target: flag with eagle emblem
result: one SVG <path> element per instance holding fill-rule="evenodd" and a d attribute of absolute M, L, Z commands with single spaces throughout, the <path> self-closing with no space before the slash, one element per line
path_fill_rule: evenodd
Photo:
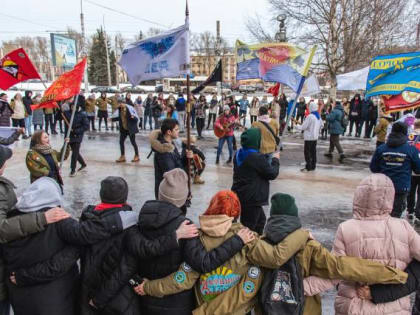
<path fill-rule="evenodd" d="M 25 81 L 29 79 L 41 79 L 39 74 L 26 53 L 22 47 L 18 49 L 13 51 L 3 57 L 0 61 L 0 87 L 2 90 L 6 90 L 12 86 L 20 82 Z"/>

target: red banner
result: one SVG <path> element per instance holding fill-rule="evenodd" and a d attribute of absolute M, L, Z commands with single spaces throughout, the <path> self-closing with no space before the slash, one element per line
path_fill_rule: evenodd
<path fill-rule="evenodd" d="M 279 93 L 280 85 L 280 83 L 276 83 L 275 85 L 269 88 L 267 92 L 271 94 L 275 97 L 277 97 Z"/>
<path fill-rule="evenodd" d="M 382 108 L 383 112 L 388 113 L 397 112 L 403 110 L 407 110 L 414 109 L 420 106 L 420 93 L 405 91 L 401 94 L 397 95 L 383 95 L 382 98 L 384 107 Z"/>
<path fill-rule="evenodd" d="M 40 76 L 26 53 L 22 47 L 18 49 L 13 51 L 3 57 L 0 61 L 0 88 L 3 90 L 7 90 L 12 86 L 20 82 L 25 81 L 29 79 L 40 79 Z"/>
<path fill-rule="evenodd" d="M 57 102 L 65 100 L 70 98 L 80 93 L 81 80 L 82 81 L 86 64 L 86 58 L 85 58 L 76 65 L 72 70 L 67 72 L 60 76 L 57 80 L 53 82 L 51 86 L 45 91 L 40 103 L 39 104 L 31 105 L 32 110 L 43 108 L 53 108 L 58 107 Z"/>

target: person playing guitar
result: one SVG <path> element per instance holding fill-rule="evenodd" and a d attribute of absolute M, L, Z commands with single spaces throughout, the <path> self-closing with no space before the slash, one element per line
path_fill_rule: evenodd
<path fill-rule="evenodd" d="M 218 117 L 214 125 L 216 136 L 220 135 L 218 145 L 216 161 L 216 164 L 219 164 L 220 156 L 223 149 L 224 144 L 227 140 L 229 152 L 229 158 L 227 161 L 228 164 L 232 162 L 233 152 L 233 146 L 234 128 L 237 123 L 237 118 L 231 114 L 230 106 L 226 105 L 223 108 L 223 114 Z"/>

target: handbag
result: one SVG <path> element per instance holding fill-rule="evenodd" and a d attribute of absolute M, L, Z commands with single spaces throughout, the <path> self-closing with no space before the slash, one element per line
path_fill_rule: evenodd
<path fill-rule="evenodd" d="M 271 127 L 266 122 L 260 121 L 270 132 L 274 138 L 277 146 L 280 144 L 280 138 L 277 136 L 275 134 Z"/>

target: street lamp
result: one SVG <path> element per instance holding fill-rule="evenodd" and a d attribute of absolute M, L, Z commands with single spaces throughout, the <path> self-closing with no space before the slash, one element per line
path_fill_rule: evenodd
<path fill-rule="evenodd" d="M 287 42 L 286 31 L 285 20 L 287 19 L 287 15 L 284 13 L 281 14 L 277 16 L 277 20 L 279 23 L 279 30 L 276 34 L 275 37 L 276 41 L 281 42 Z"/>

